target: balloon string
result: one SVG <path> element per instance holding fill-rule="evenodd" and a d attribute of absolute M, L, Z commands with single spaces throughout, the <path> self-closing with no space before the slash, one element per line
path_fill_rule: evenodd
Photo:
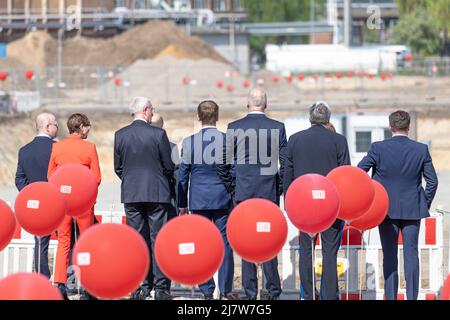
<path fill-rule="evenodd" d="M 349 300 L 349 279 L 350 261 L 349 253 L 350 243 L 350 226 L 346 221 L 347 227 L 347 248 L 346 252 L 348 267 L 347 265 L 346 276 L 346 300 Z"/>
<path fill-rule="evenodd" d="M 41 238 L 39 235 L 38 240 L 38 267 L 37 269 L 39 275 L 41 272 Z"/>
<path fill-rule="evenodd" d="M 315 269 L 314 271 L 315 263 L 315 257 L 314 242 L 314 238 L 315 237 L 311 236 L 311 250 L 312 258 L 311 256 L 312 264 L 312 280 L 313 300 L 314 302 L 316 298 L 315 295 L 315 289 L 316 285 L 315 280 Z"/>
<path fill-rule="evenodd" d="M 359 272 L 359 299 L 361 302 L 362 298 L 362 272 Z M 361 246 L 360 248 L 361 252 L 361 256 L 362 256 L 364 248 L 364 243 L 363 239 L 364 231 L 361 231 Z M 365 270 L 365 260 L 364 263 L 362 270 Z"/>

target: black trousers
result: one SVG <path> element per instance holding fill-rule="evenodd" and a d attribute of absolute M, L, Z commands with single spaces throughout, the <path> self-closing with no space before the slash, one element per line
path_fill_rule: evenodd
<path fill-rule="evenodd" d="M 34 259 L 34 267 L 36 272 L 40 271 L 41 274 L 50 279 L 51 274 L 50 272 L 48 260 L 48 251 L 50 240 L 50 236 L 44 236 L 40 237 L 40 253 L 39 250 L 39 238 L 35 236 Z M 40 260 L 39 262 L 39 258 L 40 256 Z"/>
<path fill-rule="evenodd" d="M 147 243 L 149 249 L 151 264 L 147 277 L 141 285 L 141 289 L 149 292 L 154 289 L 156 291 L 170 291 L 171 282 L 170 279 L 165 276 L 160 269 L 156 261 L 154 253 L 154 247 L 156 238 L 159 231 L 168 220 L 169 212 L 171 208 L 171 204 L 159 203 L 126 203 L 124 206 L 128 225 L 140 233 Z"/>
<path fill-rule="evenodd" d="M 340 245 L 344 221 L 337 219 L 333 225 L 328 229 L 321 233 L 322 257 L 322 273 L 320 291 L 320 298 L 323 300 L 339 300 L 338 280 L 337 269 L 337 256 Z M 312 269 L 312 243 L 310 235 L 302 232 L 300 234 L 300 254 L 299 269 L 302 292 L 302 298 L 306 300 L 313 300 Z M 317 234 L 313 239 L 315 245 Z"/>
<path fill-rule="evenodd" d="M 281 286 L 280 279 L 278 271 L 278 261 L 276 256 L 275 258 L 262 264 L 264 274 L 266 281 L 266 288 L 270 297 L 279 297 L 282 291 Z M 258 293 L 258 286 L 257 271 L 255 263 L 249 262 L 242 259 L 242 285 L 246 294 L 247 298 L 252 299 L 256 298 Z"/>

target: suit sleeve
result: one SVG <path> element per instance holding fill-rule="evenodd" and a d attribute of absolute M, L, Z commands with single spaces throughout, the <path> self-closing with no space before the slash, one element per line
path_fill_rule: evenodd
<path fill-rule="evenodd" d="M 288 189 L 294 178 L 293 156 L 292 151 L 292 145 L 291 140 L 290 140 L 287 146 L 286 151 L 286 157 L 284 175 L 284 179 L 283 183 L 284 193 L 286 195 Z"/>
<path fill-rule="evenodd" d="M 94 144 L 90 155 L 91 162 L 90 165 L 90 169 L 91 171 L 94 175 L 96 179 L 98 184 L 102 183 L 101 182 L 101 172 L 99 164 L 99 159 L 96 147 Z"/>
<path fill-rule="evenodd" d="M 21 154 L 21 152 L 19 152 L 18 159 L 18 163 L 16 172 L 15 177 L 15 184 L 18 190 L 20 191 L 26 186 L 30 183 L 29 182 L 24 171 L 23 166 Z"/>
<path fill-rule="evenodd" d="M 165 131 L 163 131 L 162 136 L 158 145 L 160 158 L 162 163 L 163 172 L 164 174 L 167 178 L 170 184 L 173 178 L 173 174 L 175 169 L 175 165 L 171 158 L 172 153 L 169 140 Z"/>
<path fill-rule="evenodd" d="M 183 141 L 183 146 L 181 152 L 181 161 L 179 167 L 177 181 L 178 205 L 179 208 L 188 208 L 188 191 L 191 169 L 190 153 Z"/>
<path fill-rule="evenodd" d="M 346 138 L 343 138 L 342 145 L 339 149 L 338 152 L 338 165 L 341 166 L 347 165 L 351 165 L 351 163 L 348 145 Z"/>
<path fill-rule="evenodd" d="M 49 180 L 51 176 L 56 170 L 58 166 L 56 162 L 56 159 L 54 150 L 55 150 L 53 146 L 52 149 L 51 154 L 48 167 L 47 179 Z"/>
<path fill-rule="evenodd" d="M 359 162 L 358 167 L 362 169 L 367 172 L 371 169 L 375 169 L 371 172 L 374 172 L 376 167 L 377 161 L 377 157 L 378 159 L 376 152 L 375 144 L 372 144 L 366 156 Z"/>
<path fill-rule="evenodd" d="M 438 185 L 438 180 L 433 163 L 432 164 L 432 159 L 430 154 L 428 148 L 426 149 L 426 153 L 425 160 L 423 166 L 423 175 L 426 182 L 425 194 L 427 202 L 428 208 L 430 208 L 436 193 Z"/>
<path fill-rule="evenodd" d="M 119 139 L 117 133 L 115 134 L 114 143 L 114 169 L 117 176 L 121 179 L 122 179 L 123 168 L 123 164 L 121 154 Z"/>
<path fill-rule="evenodd" d="M 287 141 L 285 128 L 284 123 L 280 131 L 279 144 L 279 160 L 280 164 L 279 175 L 280 176 L 279 183 L 279 187 L 278 185 L 280 195 L 284 192 L 283 187 L 286 164 L 287 145 Z"/>
<path fill-rule="evenodd" d="M 232 172 L 234 169 L 234 165 L 226 162 L 226 157 L 227 150 L 226 141 L 226 137 L 224 137 L 223 157 L 220 162 L 216 164 L 216 170 L 228 193 L 234 195 L 234 192 L 235 186 L 233 177 Z"/>

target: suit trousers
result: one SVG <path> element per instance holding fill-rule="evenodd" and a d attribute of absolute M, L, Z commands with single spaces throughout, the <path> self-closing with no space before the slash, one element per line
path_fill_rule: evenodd
<path fill-rule="evenodd" d="M 71 248 L 71 241 L 74 219 L 76 222 L 81 236 L 88 228 L 94 224 L 94 208 L 93 208 L 81 216 L 73 217 L 66 215 L 66 216 L 61 224 L 58 229 L 58 243 L 54 276 L 54 283 L 58 283 L 65 284 L 67 280 L 67 275 L 69 259 L 69 252 Z"/>
<path fill-rule="evenodd" d="M 421 220 L 406 220 L 390 219 L 388 216 L 379 227 L 379 231 L 383 254 L 383 271 L 385 282 L 385 295 L 387 300 L 396 300 L 398 289 L 398 240 L 399 232 L 402 232 L 405 275 L 407 300 L 417 300 L 419 288 L 419 277 L 420 273 L 419 266 L 418 243 L 419 238 L 420 224 Z"/>
<path fill-rule="evenodd" d="M 234 261 L 233 252 L 227 238 L 226 227 L 230 211 L 229 209 L 225 209 L 221 210 L 194 210 L 194 213 L 201 215 L 210 220 L 218 227 L 223 239 L 225 252 L 223 261 L 218 274 L 218 278 L 220 293 L 224 296 L 231 293 L 232 289 L 234 273 Z M 212 295 L 215 289 L 215 284 L 214 279 L 211 279 L 205 283 L 199 285 L 201 292 L 206 295 Z"/>
<path fill-rule="evenodd" d="M 320 291 L 320 298 L 323 300 L 339 300 L 338 280 L 337 269 L 337 256 L 341 241 L 343 226 L 343 221 L 338 219 L 337 219 L 331 227 L 320 234 L 322 247 L 323 264 Z M 317 236 L 313 237 L 313 242 L 311 239 L 310 235 L 302 232 L 300 234 L 300 254 L 299 269 L 301 285 L 303 294 L 302 299 L 307 300 L 313 300 L 312 268 L 312 242 L 315 244 Z"/>
<path fill-rule="evenodd" d="M 50 279 L 51 275 L 48 262 L 48 250 L 51 236 L 50 235 L 48 236 L 44 236 L 40 237 L 40 245 L 39 242 L 39 237 L 35 237 L 34 260 L 34 267 L 36 272 L 40 271 L 41 274 Z M 39 250 L 39 246 L 40 248 L 40 253 Z"/>
<path fill-rule="evenodd" d="M 159 231 L 168 220 L 169 213 L 171 209 L 171 204 L 167 203 L 152 203 L 145 202 L 141 203 L 128 203 L 124 204 L 127 224 L 141 234 L 148 246 L 151 262 L 151 268 L 150 268 L 146 278 L 141 285 L 141 290 L 148 292 L 154 289 L 156 291 L 170 291 L 171 282 L 170 279 L 165 276 L 159 267 L 155 258 L 154 251 L 155 240 Z"/>

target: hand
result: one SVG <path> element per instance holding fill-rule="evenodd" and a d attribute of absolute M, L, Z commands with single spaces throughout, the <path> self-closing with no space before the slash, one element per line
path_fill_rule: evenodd
<path fill-rule="evenodd" d="M 179 212 L 178 215 L 181 215 L 179 216 L 189 214 L 189 212 L 188 208 L 179 208 Z"/>

